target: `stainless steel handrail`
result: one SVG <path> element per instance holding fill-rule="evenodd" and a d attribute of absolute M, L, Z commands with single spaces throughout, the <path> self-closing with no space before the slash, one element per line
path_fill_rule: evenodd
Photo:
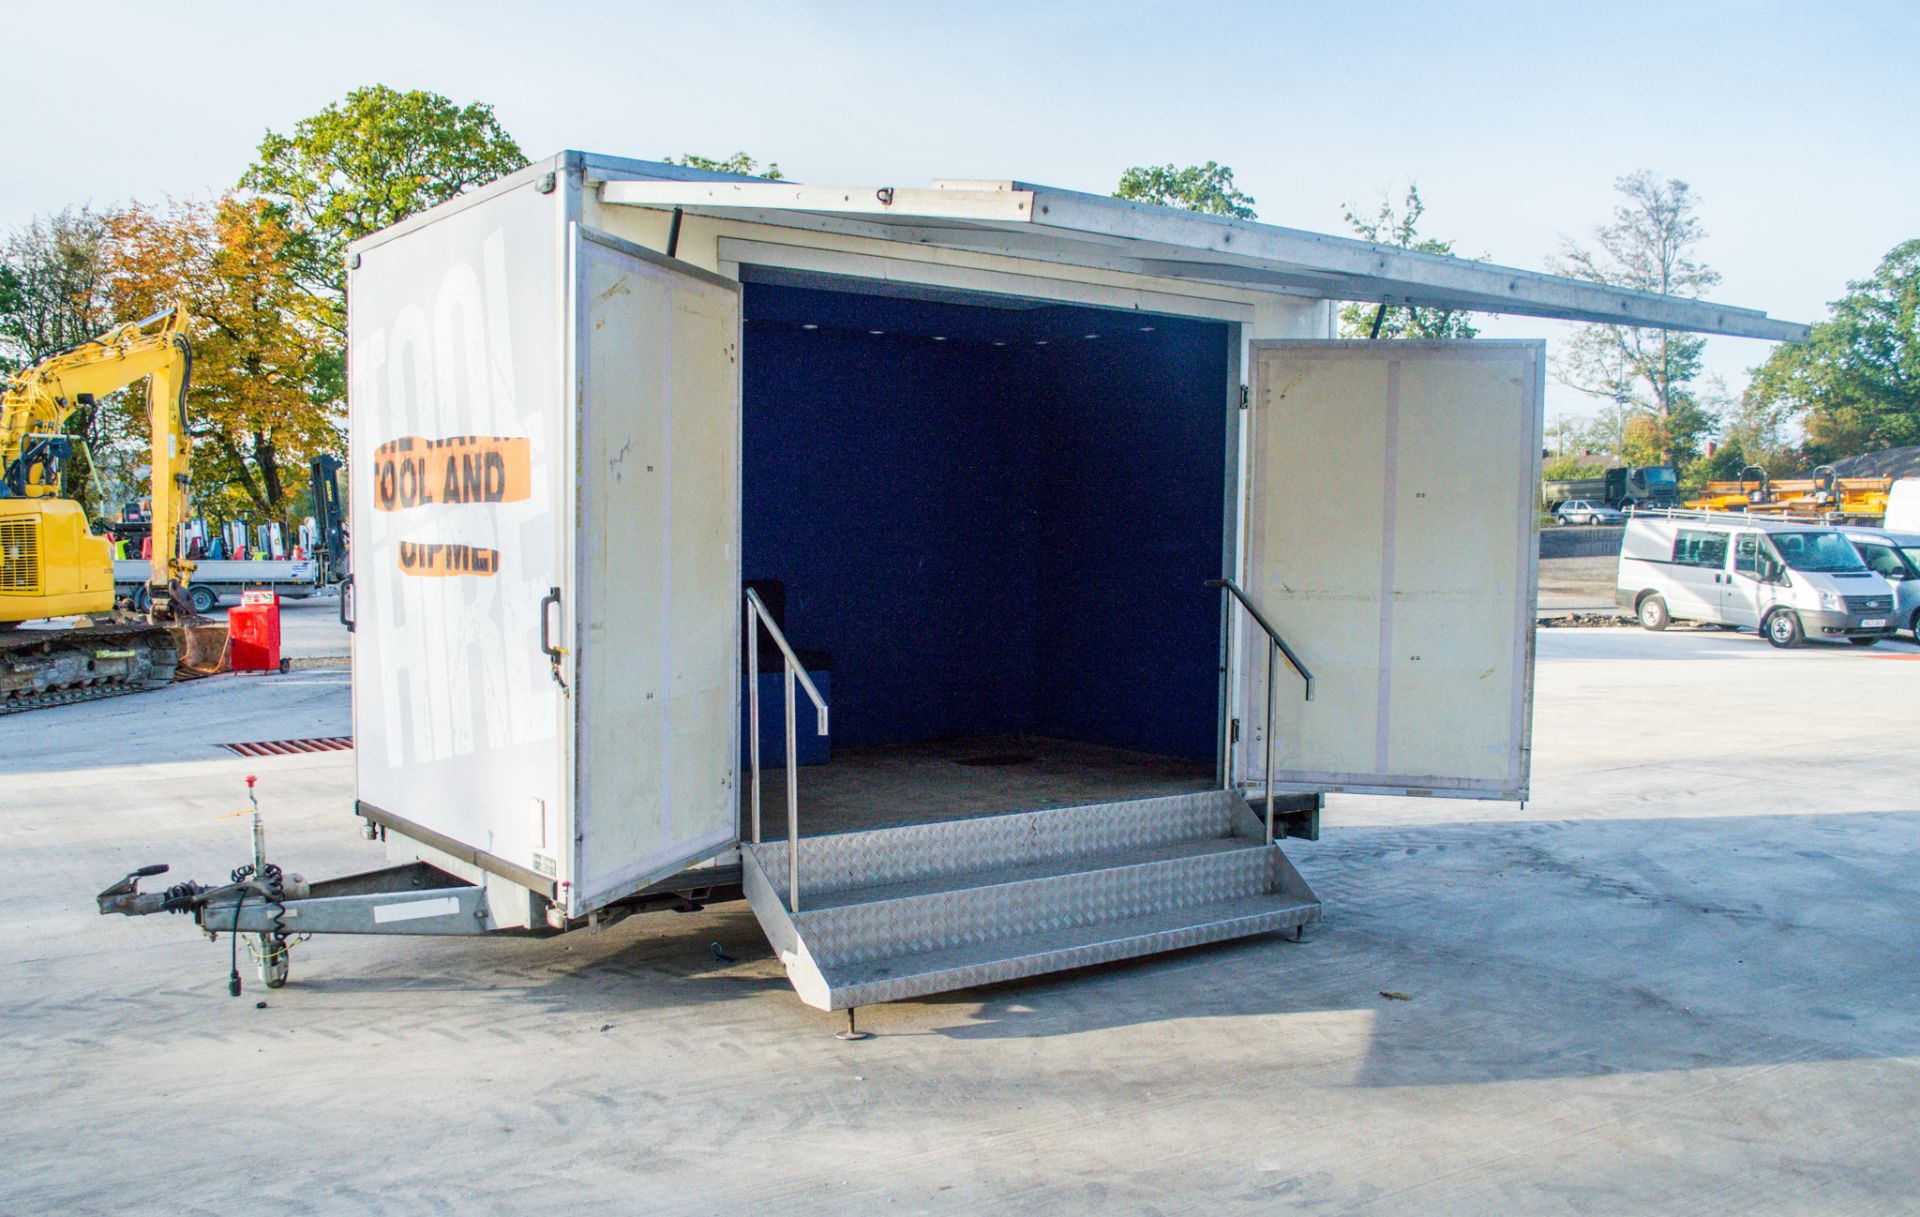
<path fill-rule="evenodd" d="M 816 708 L 817 734 L 825 737 L 829 731 L 828 705 L 756 592 L 750 588 L 745 591 L 747 622 L 747 648 L 751 785 L 751 836 L 755 845 L 761 842 L 761 783 L 758 634 L 755 625 L 763 627 L 784 656 L 785 748 L 787 779 L 788 861 L 788 911 L 798 913 L 799 909 L 796 678 Z"/>
<path fill-rule="evenodd" d="M 1277 666 L 1276 653 L 1282 654 L 1304 682 L 1304 700 L 1311 701 L 1313 693 L 1313 677 L 1279 633 L 1237 584 L 1227 579 L 1207 580 L 1207 587 L 1221 589 L 1237 601 L 1268 636 L 1265 730 L 1265 800 L 1266 843 L 1274 844 L 1275 800 L 1273 784 L 1274 710 L 1274 689 Z"/>

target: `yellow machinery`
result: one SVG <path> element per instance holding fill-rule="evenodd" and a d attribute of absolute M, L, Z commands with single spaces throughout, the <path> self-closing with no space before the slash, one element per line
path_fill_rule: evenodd
<path fill-rule="evenodd" d="M 187 502 L 190 437 L 184 412 L 192 358 L 185 312 L 177 306 L 145 319 L 129 323 L 31 366 L 13 377 L 0 397 L 0 624 L 111 610 L 115 601 L 109 540 L 92 534 L 80 504 L 61 497 L 63 466 L 74 457 L 74 442 L 59 430 L 75 410 L 142 379 L 148 380 L 147 407 L 152 440 L 153 566 L 149 586 L 156 620 L 176 616 L 174 593 L 185 588 L 192 569 L 179 550 L 178 535 Z"/>
<path fill-rule="evenodd" d="M 1893 479 L 1884 477 L 1842 478 L 1829 466 L 1821 466 L 1804 478 L 1773 480 L 1759 466 L 1748 466 L 1737 481 L 1708 481 L 1698 495 L 1684 505 L 1691 510 L 1744 511 L 1752 514 L 1828 520 L 1834 523 L 1876 523 L 1884 517 Z"/>
<path fill-rule="evenodd" d="M 193 566 L 181 553 L 178 529 L 187 509 L 190 440 L 185 410 L 192 358 L 185 310 L 176 306 L 44 359 L 13 376 L 0 394 L 0 628 L 9 631 L 0 640 L 0 713 L 150 687 L 170 681 L 181 640 L 163 625 L 192 614 L 186 592 Z M 81 505 L 62 496 L 65 465 L 76 457 L 75 442 L 60 429 L 75 410 L 144 378 L 151 438 L 153 559 L 148 585 L 152 608 L 147 623 L 88 624 L 74 629 L 14 629 L 23 623 L 111 611 L 115 606 L 111 545 L 106 537 L 93 535 Z"/>

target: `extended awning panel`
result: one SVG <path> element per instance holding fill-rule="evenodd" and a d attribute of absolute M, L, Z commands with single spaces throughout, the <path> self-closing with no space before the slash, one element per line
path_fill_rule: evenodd
<path fill-rule="evenodd" d="M 925 188 L 835 187 L 745 179 L 684 180 L 685 169 L 665 166 L 677 180 L 655 180 L 640 176 L 602 181 L 599 195 L 604 204 L 669 209 L 780 227 L 791 227 L 1217 284 L 1292 296 L 1458 309 L 1786 341 L 1804 340 L 1807 326 L 1768 317 L 1763 311 L 1623 289 L 1544 273 L 1387 247 L 1353 239 L 1010 181 L 945 180 Z"/>

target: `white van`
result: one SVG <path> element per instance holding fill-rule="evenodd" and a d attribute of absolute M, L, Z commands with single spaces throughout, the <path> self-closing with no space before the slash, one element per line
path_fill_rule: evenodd
<path fill-rule="evenodd" d="M 1889 582 L 1895 596 L 1894 623 L 1897 628 L 1907 628 L 1914 633 L 1916 641 L 1920 641 L 1920 532 L 1898 532 L 1877 528 L 1845 526 L 1841 528 L 1866 565 Z"/>
<path fill-rule="evenodd" d="M 1893 588 L 1869 568 L 1838 529 L 1807 523 L 1753 519 L 1735 513 L 1679 512 L 1630 517 L 1624 535 L 1617 581 L 1617 603 L 1633 611 L 1645 629 L 1662 630 L 1674 619 L 1758 630 L 1776 647 L 1795 647 L 1808 638 L 1846 641 L 1867 647 L 1896 632 Z"/>

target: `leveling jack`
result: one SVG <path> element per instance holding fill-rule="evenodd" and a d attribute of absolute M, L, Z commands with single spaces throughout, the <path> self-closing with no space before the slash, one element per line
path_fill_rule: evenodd
<path fill-rule="evenodd" d="M 239 813 L 251 815 L 253 861 L 234 870 L 227 884 L 213 888 L 189 881 L 173 885 L 161 893 L 139 893 L 138 880 L 167 873 L 170 867 L 163 863 L 139 867 L 99 894 L 96 901 L 101 914 L 143 915 L 162 912 L 191 914 L 213 942 L 223 929 L 231 935 L 229 994 L 237 998 L 243 992 L 237 957 L 244 923 L 252 930 L 247 948 L 257 962 L 260 979 L 271 990 L 286 985 L 293 934 L 285 927 L 286 902 L 307 896 L 307 884 L 298 876 L 283 876 L 280 867 L 266 860 L 263 824 L 255 790 L 256 776 L 246 776 L 250 809 Z M 255 916 L 243 921 L 251 902 Z"/>

